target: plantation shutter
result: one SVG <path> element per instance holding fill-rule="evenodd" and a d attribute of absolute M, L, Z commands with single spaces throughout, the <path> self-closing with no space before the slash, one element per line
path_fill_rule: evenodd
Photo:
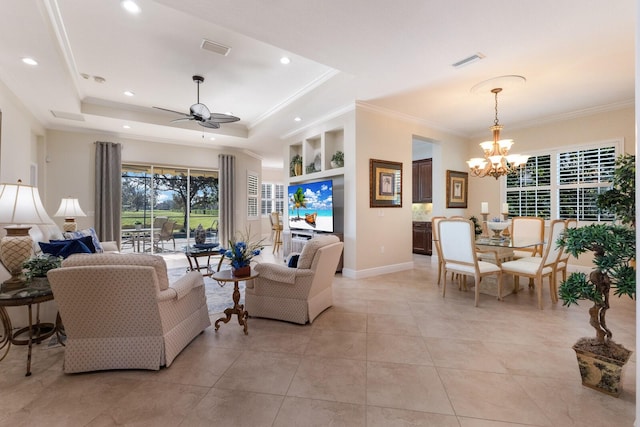
<path fill-rule="evenodd" d="M 258 175 L 252 172 L 248 172 L 247 179 L 247 193 L 248 197 L 247 206 L 247 215 L 249 219 L 257 219 L 259 215 L 258 214 L 258 200 L 259 192 Z"/>

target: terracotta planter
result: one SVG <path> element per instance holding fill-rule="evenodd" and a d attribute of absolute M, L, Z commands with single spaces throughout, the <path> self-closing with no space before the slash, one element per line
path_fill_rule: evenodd
<path fill-rule="evenodd" d="M 251 275 L 251 267 L 252 266 L 249 265 L 241 267 L 237 268 L 234 268 L 232 271 L 233 276 L 238 277 L 247 277 Z"/>
<path fill-rule="evenodd" d="M 622 382 L 621 384 L 622 371 L 631 354 L 630 351 L 626 360 L 622 361 L 615 360 L 580 349 L 575 346 L 573 348 L 576 353 L 583 385 L 615 397 L 619 396 L 622 390 Z"/>

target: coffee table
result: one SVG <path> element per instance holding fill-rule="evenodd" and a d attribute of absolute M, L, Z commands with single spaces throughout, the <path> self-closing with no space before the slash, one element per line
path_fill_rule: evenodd
<path fill-rule="evenodd" d="M 237 277 L 233 275 L 232 270 L 226 270 L 218 271 L 212 274 L 211 278 L 217 281 L 220 286 L 224 286 L 228 282 L 234 282 L 233 300 L 234 306 L 224 310 L 225 317 L 221 317 L 215 321 L 215 331 L 219 330 L 219 322 L 228 323 L 230 320 L 233 314 L 237 315 L 239 324 L 244 327 L 244 332 L 246 336 L 248 333 L 248 324 L 247 320 L 248 316 L 248 312 L 244 310 L 244 305 L 239 303 L 240 297 L 239 282 L 244 281 L 252 280 L 259 276 L 259 273 L 252 269 L 249 276 L 241 277 Z"/>
<path fill-rule="evenodd" d="M 50 286 L 45 286 L 39 287 L 27 287 L 12 291 L 6 291 L 0 290 L 0 318 L 3 328 L 3 334 L 0 340 L 0 353 L 4 348 L 4 353 L 0 357 L 0 361 L 4 359 L 8 353 L 11 345 L 28 345 L 26 376 L 31 376 L 31 370 L 32 344 L 37 344 L 57 333 L 62 329 L 60 318 L 58 314 L 55 324 L 51 323 L 44 323 L 40 322 L 39 313 L 39 304 L 54 299 L 53 293 Z M 28 319 L 29 325 L 14 332 L 12 330 L 11 320 L 5 308 L 11 306 L 28 306 Z M 33 321 L 33 305 L 36 305 L 36 315 L 35 324 Z M 26 338 L 22 337 L 26 334 Z"/>

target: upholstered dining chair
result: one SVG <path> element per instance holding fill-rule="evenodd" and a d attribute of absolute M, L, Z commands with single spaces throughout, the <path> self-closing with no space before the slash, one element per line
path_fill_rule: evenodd
<path fill-rule="evenodd" d="M 514 217 L 512 220 L 511 238 L 514 246 L 517 246 L 524 242 L 530 242 L 532 241 L 543 242 L 544 238 L 544 219 L 540 217 Z M 527 248 L 523 248 L 513 251 L 513 258 L 516 259 L 527 257 L 542 256 L 542 244 Z"/>
<path fill-rule="evenodd" d="M 446 276 L 447 272 L 459 274 L 462 281 L 465 276 L 473 276 L 475 280 L 475 305 L 477 308 L 479 301 L 479 289 L 482 278 L 489 275 L 493 275 L 497 276 L 498 284 L 498 299 L 502 300 L 502 271 L 496 256 L 495 264 L 490 262 L 478 260 L 475 244 L 475 231 L 473 222 L 465 219 L 441 219 L 438 223 L 438 233 L 441 250 L 444 261 L 444 273 L 445 277 L 442 294 L 445 298 L 446 290 Z"/>
<path fill-rule="evenodd" d="M 444 259 L 443 261 L 440 245 L 438 231 L 438 227 L 439 221 L 447 218 L 443 216 L 436 216 L 431 218 L 432 226 L 432 231 L 433 245 L 436 250 L 436 254 L 438 258 L 438 274 L 437 285 L 439 286 L 440 284 L 443 266 L 444 266 Z"/>
<path fill-rule="evenodd" d="M 555 269 L 556 275 L 556 281 L 553 283 L 556 288 L 556 295 L 557 293 L 557 277 L 558 273 L 562 272 L 562 282 L 566 281 L 567 275 L 567 268 L 568 262 L 570 255 L 568 252 L 563 251 L 559 259 Z M 576 219 L 565 219 L 565 228 L 568 229 L 573 228 L 577 228 L 578 223 Z"/>
<path fill-rule="evenodd" d="M 553 303 L 558 303 L 558 297 L 555 283 L 556 279 L 556 266 L 562 254 L 562 248 L 557 245 L 557 241 L 565 230 L 566 225 L 564 220 L 554 220 L 550 223 L 548 240 L 542 257 L 528 257 L 502 263 L 502 272 L 514 275 L 516 293 L 519 286 L 519 277 L 527 277 L 533 280 L 533 284 L 537 289 L 538 307 L 543 310 L 542 297 L 543 278 L 547 277 L 549 281 L 550 296 Z"/>

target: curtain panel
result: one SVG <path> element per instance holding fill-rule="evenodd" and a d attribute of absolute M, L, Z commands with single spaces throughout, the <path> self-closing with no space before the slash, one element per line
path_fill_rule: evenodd
<path fill-rule="evenodd" d="M 219 239 L 221 246 L 226 247 L 230 238 L 234 237 L 235 231 L 235 223 L 234 219 L 235 205 L 234 189 L 236 184 L 235 179 L 235 156 L 220 154 L 219 157 L 220 172 L 219 183 L 219 204 L 220 208 L 219 213 Z"/>
<path fill-rule="evenodd" d="M 122 202 L 121 171 L 121 143 L 101 142 L 96 142 L 95 163 L 95 229 L 100 240 L 109 241 L 116 241 L 119 248 L 121 241 L 121 218 Z"/>

